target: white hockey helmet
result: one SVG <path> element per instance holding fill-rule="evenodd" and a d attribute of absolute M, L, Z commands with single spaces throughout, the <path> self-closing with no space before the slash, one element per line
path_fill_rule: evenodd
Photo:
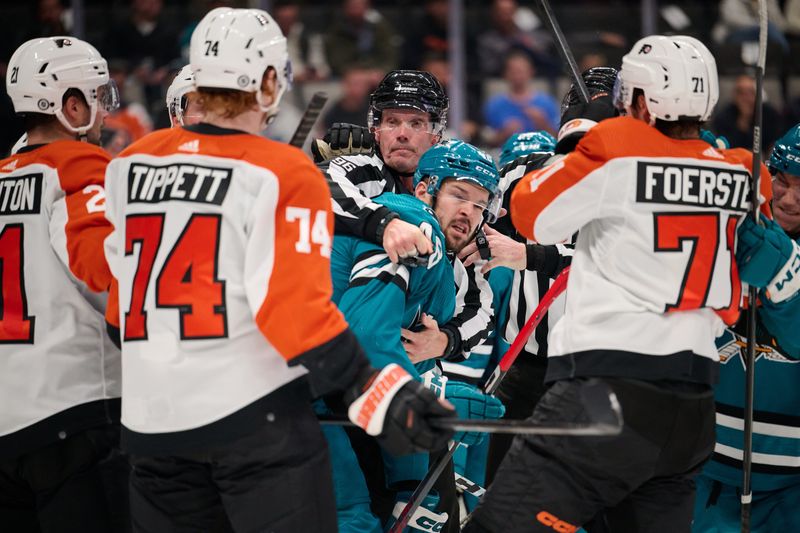
<path fill-rule="evenodd" d="M 718 100 L 719 90 L 716 63 L 711 53 L 699 40 L 688 36 L 671 36 L 653 35 L 639 40 L 624 57 L 614 92 L 615 104 L 629 113 L 633 102 L 634 89 L 640 89 L 644 92 L 646 105 L 653 123 L 658 119 L 673 121 L 684 119 L 695 119 L 704 122 L 710 117 Z"/>
<path fill-rule="evenodd" d="M 186 102 L 185 98 L 187 94 L 195 89 L 195 80 L 191 65 L 186 65 L 177 74 L 168 88 L 166 94 L 166 103 L 171 125 L 174 126 L 176 121 L 183 126 L 183 115 L 186 108 Z"/>
<path fill-rule="evenodd" d="M 254 92 L 260 107 L 268 116 L 276 114 L 282 95 L 293 83 L 286 39 L 277 24 L 266 11 L 255 9 L 237 9 L 220 7 L 208 12 L 193 32 L 190 47 L 190 63 L 195 76 L 195 85 L 199 88 L 215 88 Z M 277 78 L 277 91 L 274 101 L 268 106 L 262 103 L 261 82 L 267 67 L 275 68 Z"/>
<path fill-rule="evenodd" d="M 66 129 L 82 136 L 93 127 L 98 104 L 110 112 L 119 107 L 119 94 L 115 84 L 109 77 L 107 62 L 91 44 L 76 38 L 63 36 L 33 39 L 22 44 L 13 54 L 8 65 L 6 81 L 7 92 L 13 103 L 16 114 L 35 113 L 54 115 Z M 65 118 L 62 111 L 63 93 L 72 88 L 80 90 L 91 110 L 90 121 L 86 126 L 74 127 Z"/>

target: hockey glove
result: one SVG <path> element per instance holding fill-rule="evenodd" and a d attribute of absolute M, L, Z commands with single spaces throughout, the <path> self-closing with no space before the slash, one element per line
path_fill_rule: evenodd
<path fill-rule="evenodd" d="M 311 145 L 314 162 L 318 164 L 342 155 L 354 155 L 371 153 L 374 146 L 374 137 L 367 127 L 346 123 L 334 123 L 326 133 L 322 139 L 315 139 Z"/>
<path fill-rule="evenodd" d="M 437 513 L 436 511 L 440 498 L 437 493 L 429 493 L 422 501 L 420 505 L 410 517 L 407 528 L 403 531 L 420 532 L 442 532 L 448 518 L 448 512 Z M 401 491 L 397 493 L 397 500 L 392 512 L 392 515 L 384 529 L 386 531 L 390 530 L 402 512 L 412 495 L 411 491 Z"/>
<path fill-rule="evenodd" d="M 800 290 L 800 245 L 785 234 L 778 224 L 762 215 L 760 215 L 763 226 L 754 223 L 750 217 L 746 217 L 738 230 L 739 243 L 736 253 L 736 259 L 741 279 L 750 285 L 760 288 L 765 288 L 767 298 L 774 303 L 779 303 L 794 297 Z"/>
<path fill-rule="evenodd" d="M 565 154 L 571 152 L 588 130 L 602 120 L 618 116 L 619 112 L 613 103 L 613 97 L 603 94 L 599 94 L 588 102 L 583 102 L 570 106 L 561 117 L 561 127 L 558 133 L 558 139 L 555 154 Z"/>
<path fill-rule="evenodd" d="M 432 392 L 424 388 L 423 384 L 415 380 L 397 364 L 390 364 L 381 370 L 369 375 L 360 388 L 361 394 L 354 398 L 348 409 L 348 416 L 351 421 L 363 429 L 368 434 L 376 437 L 383 448 L 394 456 L 418 452 L 443 449 L 452 436 L 452 431 L 430 424 L 431 419 L 452 417 L 456 415 L 454 411 L 440 402 Z"/>
<path fill-rule="evenodd" d="M 485 394 L 476 387 L 467 383 L 449 380 L 435 369 L 425 373 L 422 377 L 426 386 L 440 397 L 444 398 L 454 406 L 460 419 L 501 419 L 505 412 L 505 407 L 499 399 Z M 480 444 L 485 437 L 486 433 L 474 432 L 456 432 L 453 439 L 467 446 Z"/>

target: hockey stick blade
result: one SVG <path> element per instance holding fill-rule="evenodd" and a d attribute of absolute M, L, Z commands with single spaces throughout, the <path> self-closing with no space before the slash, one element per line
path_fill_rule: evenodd
<path fill-rule="evenodd" d="M 527 420 L 504 419 L 496 420 L 474 420 L 454 418 L 442 418 L 430 420 L 431 425 L 441 428 L 445 428 L 457 432 L 475 432 L 499 434 L 530 435 L 594 436 L 610 436 L 619 434 L 622 427 L 622 421 L 620 416 L 612 422 L 606 421 L 592 422 L 583 424 L 568 422 L 543 425 Z M 318 421 L 324 425 L 347 426 L 356 426 L 350 420 L 345 417 L 319 416 Z M 605 413 L 605 417 L 616 415 Z"/>
<path fill-rule="evenodd" d="M 317 120 L 323 108 L 327 102 L 328 98 L 327 94 L 323 92 L 316 92 L 312 97 L 289 143 L 292 146 L 300 148 L 304 145 L 306 140 Z"/>

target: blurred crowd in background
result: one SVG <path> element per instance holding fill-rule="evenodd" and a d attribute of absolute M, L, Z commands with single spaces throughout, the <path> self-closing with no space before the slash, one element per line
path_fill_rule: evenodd
<path fill-rule="evenodd" d="M 448 33 L 449 0 L 268 0 L 83 0 L 81 10 L 83 38 L 94 44 L 108 61 L 112 76 L 121 91 L 123 106 L 106 120 L 103 146 L 114 154 L 153 129 L 170 126 L 165 104 L 165 92 L 176 72 L 188 62 L 189 38 L 198 20 L 213 7 L 266 7 L 288 38 L 295 83 L 293 90 L 282 102 L 280 114 L 264 134 L 279 140 L 289 140 L 312 93 L 322 90 L 330 95 L 317 134 L 334 122 L 366 123 L 368 95 L 387 71 L 397 68 L 429 70 L 447 87 L 451 79 Z M 466 117 L 450 134 L 491 150 L 515 132 L 541 130 L 555 133 L 559 122 L 560 100 L 570 82 L 548 27 L 533 2 L 510 0 L 464 0 L 464 28 Z M 720 77 L 720 102 L 709 128 L 735 146 L 751 147 L 755 84 L 747 65 L 754 62 L 757 51 L 757 0 L 663 0 L 655 3 L 656 32 L 690 34 L 707 43 L 716 56 Z M 602 65 L 619 66 L 622 56 L 642 34 L 640 0 L 560 0 L 551 2 L 581 69 Z M 769 0 L 769 43 L 765 85 L 764 144 L 766 153 L 779 134 L 800 121 L 800 0 Z M 30 5 L 0 6 L 0 74 L 5 77 L 8 59 L 19 44 L 34 37 L 75 34 L 75 14 L 68 0 L 29 0 Z M 6 153 L 23 131 L 4 92 L 0 100 L 0 150 Z"/>

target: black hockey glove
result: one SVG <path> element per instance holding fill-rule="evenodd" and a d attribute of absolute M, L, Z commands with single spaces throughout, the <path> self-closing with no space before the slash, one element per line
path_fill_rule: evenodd
<path fill-rule="evenodd" d="M 345 123 L 334 123 L 326 133 L 322 139 L 316 139 L 310 144 L 315 163 L 319 164 L 332 159 L 341 155 L 354 155 L 371 153 L 374 146 L 374 137 L 367 127 Z"/>
<path fill-rule="evenodd" d="M 439 402 L 435 394 L 425 388 L 423 384 L 413 379 L 403 368 L 396 364 L 391 364 L 381 370 L 367 374 L 356 381 L 364 381 L 363 385 L 345 393 L 345 401 L 349 404 L 348 416 L 351 421 L 363 429 L 368 435 L 376 436 L 383 449 L 394 455 L 400 455 L 442 449 L 453 436 L 453 431 L 432 425 L 430 421 L 435 418 L 444 418 L 457 416 L 454 410 Z"/>
<path fill-rule="evenodd" d="M 561 120 L 562 125 L 558 134 L 558 140 L 555 154 L 565 154 L 571 152 L 586 132 L 597 123 L 605 119 L 618 116 L 619 112 L 613 104 L 613 100 L 611 96 L 603 94 L 587 102 L 583 102 L 570 106 L 564 113 Z"/>

